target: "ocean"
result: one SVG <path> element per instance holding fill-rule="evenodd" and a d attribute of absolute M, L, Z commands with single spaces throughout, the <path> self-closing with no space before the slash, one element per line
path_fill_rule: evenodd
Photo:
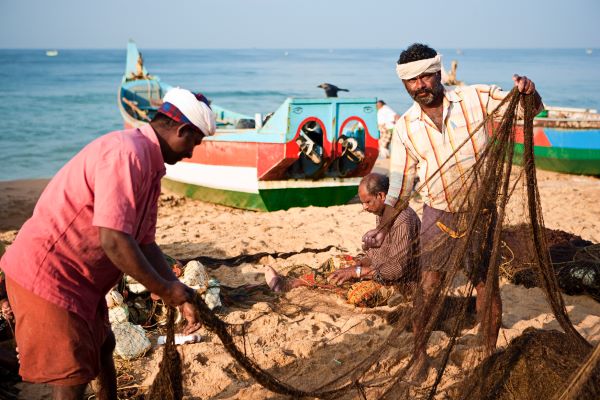
<path fill-rule="evenodd" d="M 121 50 L 60 50 L 57 57 L 47 57 L 45 50 L 0 50 L 0 181 L 50 177 L 86 144 L 105 133 L 122 128 L 122 122 L 117 106 L 117 92 L 125 67 L 126 47 L 126 43 Z M 324 92 L 316 86 L 325 81 L 350 90 L 339 97 L 376 97 L 384 100 L 400 114 L 413 103 L 395 73 L 395 65 L 400 49 L 267 50 L 263 49 L 219 50 L 145 50 L 140 46 L 148 73 L 159 76 L 165 82 L 203 93 L 217 105 L 250 115 L 272 112 L 288 97 L 324 97 Z M 524 74 L 533 79 L 546 105 L 600 109 L 600 48 L 590 52 L 583 49 L 494 49 L 440 49 L 447 70 L 451 60 L 458 60 L 457 78 L 468 83 L 493 83 L 510 90 L 512 73 Z"/>

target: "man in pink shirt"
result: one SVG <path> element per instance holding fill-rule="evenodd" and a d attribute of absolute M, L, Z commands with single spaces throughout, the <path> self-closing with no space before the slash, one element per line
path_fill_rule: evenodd
<path fill-rule="evenodd" d="M 165 173 L 164 163 L 173 164 L 186 157 L 191 157 L 194 147 L 200 144 L 204 136 L 215 134 L 215 118 L 205 98 L 183 89 L 175 88 L 166 93 L 163 104 L 150 124 L 137 129 L 112 132 L 93 141 L 65 165 L 50 182 L 38 201 L 32 217 L 24 224 L 15 240 L 0 261 L 0 268 L 5 272 L 8 295 L 16 321 L 16 339 L 20 357 L 20 373 L 25 381 L 52 384 L 54 399 L 82 399 L 87 384 L 97 377 L 100 384 L 98 399 L 116 399 L 116 380 L 113 360 L 114 338 L 108 323 L 105 295 L 118 281 L 124 273 L 130 275 L 171 306 L 181 306 L 188 322 L 187 332 L 199 328 L 194 307 L 190 303 L 192 290 L 177 280 L 171 271 L 155 241 L 157 202 L 160 192 L 160 180 Z"/>

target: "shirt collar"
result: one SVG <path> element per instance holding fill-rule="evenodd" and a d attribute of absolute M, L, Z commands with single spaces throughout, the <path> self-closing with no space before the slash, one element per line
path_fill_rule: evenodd
<path fill-rule="evenodd" d="M 162 178 L 166 173 L 166 169 L 160 146 L 160 143 L 158 139 L 157 134 L 151 126 L 150 124 L 145 124 L 139 128 L 139 131 L 153 144 L 150 146 L 152 154 L 152 165 L 153 169 L 159 173 Z"/>
<path fill-rule="evenodd" d="M 446 99 L 450 102 L 458 102 L 462 101 L 462 99 L 460 95 L 459 96 L 460 88 L 459 87 L 453 88 L 446 86 L 444 86 L 444 95 Z"/>
<path fill-rule="evenodd" d="M 458 93 L 459 88 L 455 88 L 444 86 L 444 103 L 443 105 L 446 109 L 449 103 L 459 102 L 463 100 Z M 414 121 L 418 119 L 424 119 L 424 113 L 420 105 L 415 101 L 412 106 L 409 110 L 409 115 L 410 121 Z"/>

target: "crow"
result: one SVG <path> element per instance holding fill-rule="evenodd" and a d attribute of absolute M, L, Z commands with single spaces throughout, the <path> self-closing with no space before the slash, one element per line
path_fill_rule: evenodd
<path fill-rule="evenodd" d="M 328 97 L 337 97 L 338 92 L 341 91 L 349 92 L 349 90 L 347 89 L 338 88 L 338 87 L 332 84 L 327 83 L 323 83 L 319 85 L 316 87 L 324 89 L 327 98 Z"/>

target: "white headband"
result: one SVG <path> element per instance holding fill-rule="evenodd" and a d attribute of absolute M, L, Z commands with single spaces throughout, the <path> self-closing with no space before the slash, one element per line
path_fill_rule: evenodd
<path fill-rule="evenodd" d="M 441 56 L 439 54 L 432 58 L 419 60 L 403 64 L 396 64 L 396 70 L 398 77 L 402 80 L 406 80 L 411 79 L 420 75 L 424 73 L 433 73 L 437 72 L 441 70 Z"/>
<path fill-rule="evenodd" d="M 165 95 L 162 102 L 167 102 L 177 107 L 186 118 L 206 135 L 214 135 L 216 128 L 216 120 L 215 115 L 208 105 L 203 102 L 198 100 L 193 93 L 185 89 L 179 88 L 171 88 Z"/>

